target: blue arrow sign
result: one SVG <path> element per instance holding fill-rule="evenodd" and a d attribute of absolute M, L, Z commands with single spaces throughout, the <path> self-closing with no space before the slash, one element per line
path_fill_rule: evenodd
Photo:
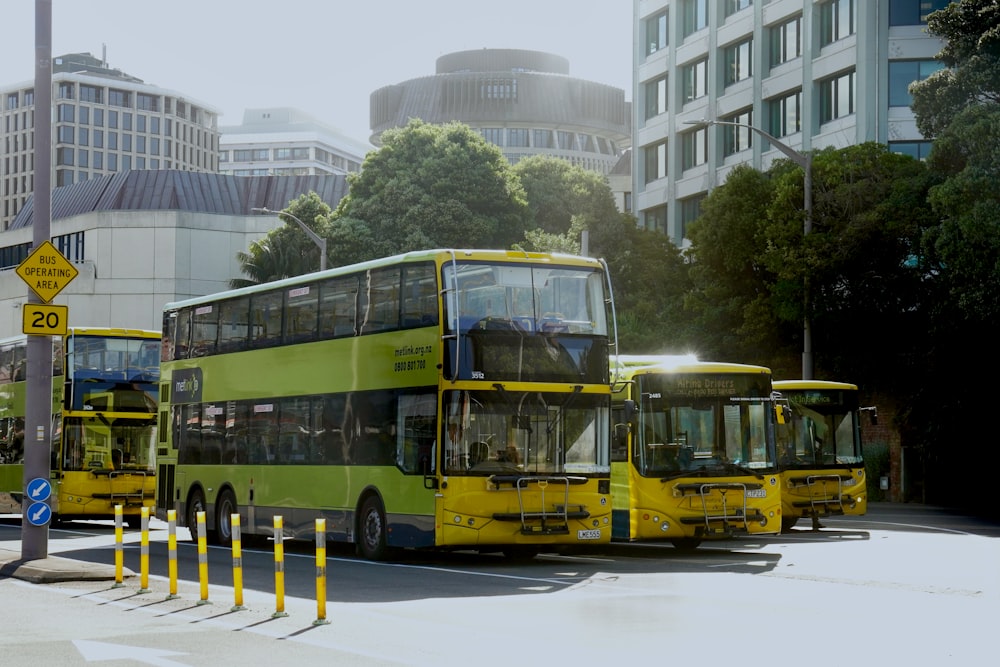
<path fill-rule="evenodd" d="M 26 488 L 26 494 L 31 501 L 42 502 L 48 500 L 51 495 L 51 484 L 47 479 L 41 478 L 33 478 L 28 484 Z"/>
<path fill-rule="evenodd" d="M 35 526 L 43 526 L 47 524 L 51 517 L 51 508 L 43 502 L 35 502 L 30 505 L 27 511 L 27 517 L 29 522 Z"/>

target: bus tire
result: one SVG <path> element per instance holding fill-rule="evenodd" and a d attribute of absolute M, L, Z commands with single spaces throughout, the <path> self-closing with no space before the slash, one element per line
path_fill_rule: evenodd
<path fill-rule="evenodd" d="M 362 503 L 358 521 L 358 531 L 357 550 L 359 555 L 369 560 L 383 560 L 388 554 L 385 513 L 381 502 L 377 496 L 371 494 Z"/>
<path fill-rule="evenodd" d="M 197 513 L 206 511 L 206 505 L 204 493 L 200 488 L 196 488 L 191 494 L 188 500 L 185 513 L 185 522 L 190 531 L 191 537 L 191 541 L 197 543 L 198 539 L 197 526 Z"/>
<path fill-rule="evenodd" d="M 220 493 L 216 503 L 216 542 L 219 546 L 226 547 L 231 547 L 233 537 L 232 520 L 231 515 L 238 512 L 238 507 L 234 493 L 230 489 L 226 489 Z"/>
<path fill-rule="evenodd" d="M 789 532 L 796 524 L 799 518 L 800 517 L 782 517 L 781 524 L 781 528 L 782 532 Z"/>
<path fill-rule="evenodd" d="M 701 539 L 694 537 L 686 537 L 682 538 L 678 538 L 671 540 L 671 542 L 675 548 L 681 551 L 693 551 L 700 545 Z"/>

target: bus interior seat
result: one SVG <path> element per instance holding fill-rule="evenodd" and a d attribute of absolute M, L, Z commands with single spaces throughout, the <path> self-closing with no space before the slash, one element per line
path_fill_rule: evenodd
<path fill-rule="evenodd" d="M 479 441 L 470 444 L 469 455 L 469 466 L 471 467 L 485 461 L 489 458 L 489 447 L 487 443 Z"/>

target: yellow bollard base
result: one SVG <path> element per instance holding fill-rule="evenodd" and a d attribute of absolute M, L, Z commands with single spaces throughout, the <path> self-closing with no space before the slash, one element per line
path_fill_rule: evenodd
<path fill-rule="evenodd" d="M 314 626 L 325 625 L 330 624 L 330 621 L 326 619 L 317 619 L 313 621 L 312 625 Z"/>
<path fill-rule="evenodd" d="M 152 592 L 151 589 L 147 588 L 141 588 L 136 591 L 137 594 L 143 594 Z"/>
<path fill-rule="evenodd" d="M 242 605 L 235 605 L 230 608 L 230 611 L 240 611 L 245 610 L 248 608 Z"/>
<path fill-rule="evenodd" d="M 196 605 L 208 605 L 212 604 L 212 602 L 208 600 L 199 600 Z"/>
<path fill-rule="evenodd" d="M 289 614 L 285 612 L 274 612 L 271 617 L 274 618 L 279 618 L 288 617 Z"/>
<path fill-rule="evenodd" d="M 179 599 L 181 595 L 173 594 L 169 594 L 163 599 L 168 600 Z"/>

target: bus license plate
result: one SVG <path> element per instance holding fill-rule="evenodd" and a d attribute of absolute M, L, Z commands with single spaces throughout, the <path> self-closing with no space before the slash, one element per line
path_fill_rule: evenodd
<path fill-rule="evenodd" d="M 751 498 L 766 498 L 766 489 L 761 488 L 759 489 L 750 489 L 746 491 L 746 497 Z"/>
<path fill-rule="evenodd" d="M 578 530 L 578 540 L 597 540 L 601 538 L 601 530 Z"/>

